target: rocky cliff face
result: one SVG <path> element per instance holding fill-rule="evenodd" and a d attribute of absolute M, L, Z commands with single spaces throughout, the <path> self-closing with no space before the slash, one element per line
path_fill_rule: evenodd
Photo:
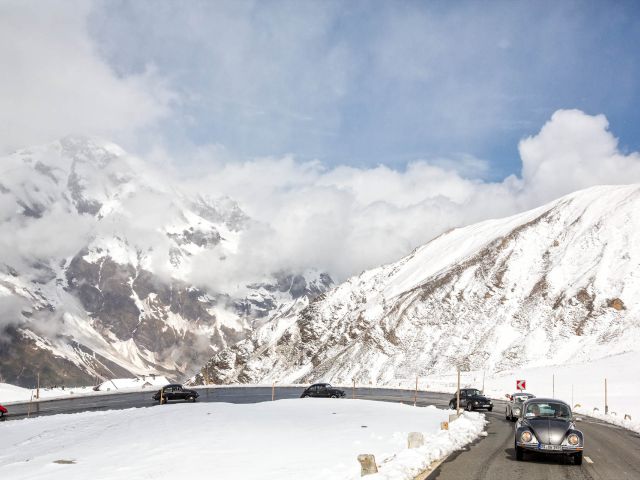
<path fill-rule="evenodd" d="M 38 371 L 43 383 L 91 383 L 95 377 L 113 377 L 154 371 L 177 379 L 192 373 L 214 353 L 244 338 L 283 304 L 307 301 L 333 285 L 329 276 L 315 272 L 269 272 L 237 293 L 221 291 L 191 282 L 190 273 L 194 264 L 202 264 L 207 254 L 224 258 L 235 255 L 237 244 L 251 220 L 231 198 L 218 198 L 208 193 L 192 195 L 181 192 L 149 166 L 111 144 L 87 138 L 67 138 L 49 145 L 20 151 L 1 160 L 0 189 L 0 381 L 32 386 Z"/>
<path fill-rule="evenodd" d="M 456 367 L 497 371 L 517 366 L 537 366 L 581 361 L 636 349 L 640 331 L 640 198 L 640 185 L 597 187 L 572 194 L 543 207 L 505 219 L 489 221 L 445 233 L 398 262 L 363 273 L 301 307 L 277 315 L 247 339 L 220 351 L 204 366 L 197 380 L 221 383 L 244 382 L 310 382 L 314 381 L 392 383 L 396 380 L 454 371 Z"/>

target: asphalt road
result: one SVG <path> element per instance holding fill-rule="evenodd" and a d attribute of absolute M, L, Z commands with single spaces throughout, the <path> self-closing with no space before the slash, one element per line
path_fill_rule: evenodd
<path fill-rule="evenodd" d="M 10 421 L 23 418 L 36 416 L 94 411 L 115 410 L 156 406 L 164 408 L 151 398 L 155 390 L 144 392 L 100 395 L 50 400 L 21 404 L 6 405 L 10 414 L 6 419 Z M 198 402 L 254 403 L 272 400 L 272 387 L 213 387 L 211 388 L 196 388 L 200 395 Z M 357 398 L 381 401 L 413 403 L 414 399 L 414 391 L 368 388 L 357 388 L 355 393 Z M 434 405 L 444 408 L 452 396 L 448 394 L 418 392 L 417 401 L 418 406 Z M 304 388 L 298 387 L 275 387 L 275 399 L 299 398 Z M 345 388 L 348 398 L 352 398 L 353 392 L 351 388 Z"/>
<path fill-rule="evenodd" d="M 453 454 L 427 477 L 430 480 L 509 480 L 517 479 L 536 480 L 558 479 L 585 480 L 640 480 L 640 435 L 618 427 L 584 418 L 576 424 L 585 435 L 584 460 L 582 466 L 576 466 L 564 457 L 550 454 L 525 454 L 525 462 L 516 462 L 514 450 L 514 424 L 504 418 L 504 404 L 496 402 L 494 411 L 486 414 L 489 421 L 487 429 L 488 436 L 480 439 L 464 450 Z"/>
<path fill-rule="evenodd" d="M 489 421 L 486 437 L 482 437 L 464 450 L 451 455 L 426 478 L 431 480 L 510 480 L 522 478 L 528 480 L 571 479 L 604 480 L 640 480 L 640 435 L 614 426 L 588 419 L 578 422 L 578 428 L 584 432 L 586 441 L 585 460 L 581 466 L 576 466 L 562 457 L 553 455 L 525 455 L 525 462 L 516 462 L 513 450 L 513 438 L 514 424 L 504 418 L 504 403 L 496 400 L 494 412 L 485 412 Z M 165 408 L 152 400 L 153 391 L 45 401 L 32 404 L 16 404 L 8 406 L 11 414 L 8 420 L 25 418 L 28 412 L 32 416 L 145 407 Z M 271 387 L 226 387 L 222 388 L 199 388 L 201 402 L 255 403 L 271 400 Z M 356 388 L 356 398 L 414 404 L 414 391 L 368 388 Z M 435 405 L 445 409 L 452 395 L 418 391 L 417 406 Z M 303 388 L 287 387 L 276 387 L 275 399 L 298 398 Z M 346 388 L 347 397 L 351 398 L 353 393 L 351 388 Z"/>

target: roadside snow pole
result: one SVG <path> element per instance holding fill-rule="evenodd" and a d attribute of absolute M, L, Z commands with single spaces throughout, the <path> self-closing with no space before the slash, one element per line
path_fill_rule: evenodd
<path fill-rule="evenodd" d="M 460 368 L 458 368 L 457 373 L 457 383 L 456 402 L 456 414 L 460 416 Z"/>
<path fill-rule="evenodd" d="M 608 403 L 608 392 L 607 385 L 607 381 L 606 377 L 604 382 L 605 400 L 605 414 L 608 414 L 609 410 Z"/>
<path fill-rule="evenodd" d="M 36 399 L 39 399 L 40 397 L 40 376 L 38 371 L 37 376 L 37 386 L 36 395 Z"/>
<path fill-rule="evenodd" d="M 33 391 L 31 391 L 31 395 L 28 407 L 27 418 L 31 417 L 30 416 L 31 408 L 33 397 Z"/>
<path fill-rule="evenodd" d="M 160 390 L 160 404 L 162 405 L 164 403 L 163 400 L 163 394 L 164 388 L 163 386 Z"/>
<path fill-rule="evenodd" d="M 555 398 L 555 374 L 552 374 L 552 398 Z"/>
<path fill-rule="evenodd" d="M 482 389 L 482 393 L 484 396 L 485 386 L 485 372 L 486 374 L 485 370 L 483 370 L 483 374 Z"/>
<path fill-rule="evenodd" d="M 272 384 L 272 401 L 276 400 L 275 399 L 275 380 Z"/>
<path fill-rule="evenodd" d="M 424 437 L 422 433 L 420 432 L 410 432 L 408 435 L 408 448 L 410 449 L 422 447 L 424 444 Z"/>
<path fill-rule="evenodd" d="M 374 455 L 370 454 L 360 454 L 357 458 L 361 466 L 361 476 L 364 476 L 372 474 L 379 473 L 378 472 Z"/>
<path fill-rule="evenodd" d="M 414 407 L 415 407 L 417 403 L 417 399 L 418 383 L 418 377 L 416 377 L 415 387 L 414 398 Z"/>
<path fill-rule="evenodd" d="M 355 399 L 355 391 L 356 385 L 355 376 L 353 379 L 352 395 L 352 399 Z"/>

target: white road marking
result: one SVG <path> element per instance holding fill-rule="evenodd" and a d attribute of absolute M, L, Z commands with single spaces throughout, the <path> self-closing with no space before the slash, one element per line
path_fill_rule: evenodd
<path fill-rule="evenodd" d="M 584 459 L 587 463 L 592 464 L 594 463 L 592 459 L 590 457 L 586 456 L 585 455 Z"/>

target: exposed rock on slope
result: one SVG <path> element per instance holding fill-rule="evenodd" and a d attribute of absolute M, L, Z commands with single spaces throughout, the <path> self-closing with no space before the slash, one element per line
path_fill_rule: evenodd
<path fill-rule="evenodd" d="M 189 275 L 194 265 L 204 263 L 207 254 L 225 258 L 236 255 L 238 243 L 251 220 L 232 199 L 203 194 L 192 196 L 179 191 L 147 165 L 112 144 L 91 139 L 70 137 L 46 146 L 23 150 L 1 160 L 0 192 L 0 380 L 30 386 L 40 371 L 42 383 L 86 383 L 97 377 L 127 376 L 154 371 L 176 378 L 192 373 L 213 353 L 244 338 L 283 303 L 307 301 L 333 285 L 328 276 L 314 272 L 295 273 L 289 272 L 267 273 L 237 295 L 191 284 Z"/>
<path fill-rule="evenodd" d="M 445 233 L 400 261 L 356 276 L 301 309 L 278 315 L 249 338 L 216 354 L 204 367 L 198 380 L 224 383 L 277 381 L 288 382 L 308 382 L 320 379 L 335 382 L 349 382 L 354 378 L 361 382 L 390 383 L 395 379 L 453 371 L 456 367 L 495 370 L 518 366 L 537 366 L 596 358 L 637 348 L 640 326 L 640 185 L 595 187 L 572 194 L 537 209 L 505 219 L 487 221 Z"/>

